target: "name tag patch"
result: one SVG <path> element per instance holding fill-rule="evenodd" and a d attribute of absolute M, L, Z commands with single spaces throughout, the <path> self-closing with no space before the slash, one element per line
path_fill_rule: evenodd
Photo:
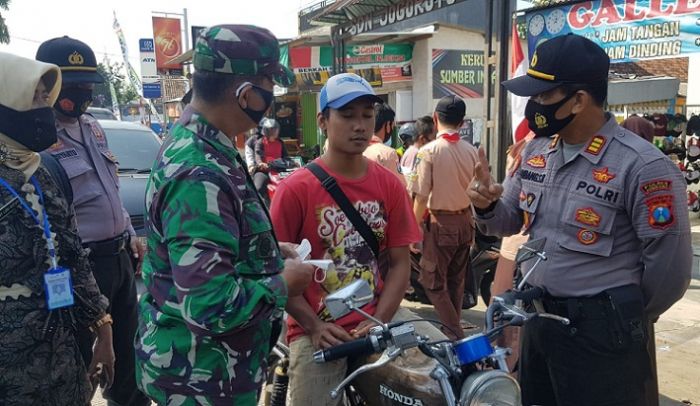
<path fill-rule="evenodd" d="M 75 149 L 67 149 L 67 150 L 56 152 L 52 154 L 56 159 L 61 160 L 73 157 L 77 157 L 78 155 L 77 150 Z"/>
<path fill-rule="evenodd" d="M 582 191 L 591 196 L 604 201 L 612 203 L 617 203 L 619 198 L 620 192 L 608 188 L 603 186 L 587 182 L 587 181 L 582 180 L 578 182 L 575 191 Z"/>
<path fill-rule="evenodd" d="M 532 171 L 524 169 L 521 169 L 520 172 L 521 179 L 524 180 L 532 181 L 538 183 L 544 183 L 545 177 L 546 175 L 542 173 L 539 173 Z"/>

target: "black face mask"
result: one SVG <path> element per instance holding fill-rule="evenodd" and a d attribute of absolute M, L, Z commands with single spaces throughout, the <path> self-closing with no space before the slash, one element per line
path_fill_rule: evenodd
<path fill-rule="evenodd" d="M 254 85 L 250 83 L 245 83 L 239 87 L 236 93 L 237 102 L 246 115 L 257 125 L 262 120 L 264 116 L 271 104 L 274 96 L 273 93 L 266 90 L 260 87 Z M 245 86 L 251 86 L 253 90 L 257 92 L 264 100 L 265 106 L 263 110 L 255 110 L 248 107 L 244 108 L 240 105 L 240 101 L 239 97 L 241 92 Z"/>
<path fill-rule="evenodd" d="M 70 117 L 77 118 L 86 112 L 87 108 L 91 105 L 93 98 L 92 89 L 85 89 L 72 87 L 62 89 L 54 106 L 55 109 L 64 115 Z"/>
<path fill-rule="evenodd" d="M 57 142 L 57 135 L 55 123 L 55 117 L 52 108 L 48 107 L 34 109 L 24 112 L 20 112 L 1 105 L 0 106 L 0 132 L 6 135 L 34 152 L 41 152 Z"/>
<path fill-rule="evenodd" d="M 572 98 L 577 93 L 572 93 L 560 101 L 550 105 L 544 105 L 536 102 L 531 99 L 527 103 L 525 110 L 525 116 L 528 121 L 529 128 L 535 133 L 536 137 L 548 137 L 556 134 L 564 128 L 574 119 L 575 115 L 572 113 L 562 119 L 558 119 L 555 115 L 559 108 Z"/>

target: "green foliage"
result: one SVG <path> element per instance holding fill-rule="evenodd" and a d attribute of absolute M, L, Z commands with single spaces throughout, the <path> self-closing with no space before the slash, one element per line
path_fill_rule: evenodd
<path fill-rule="evenodd" d="M 97 71 L 105 80 L 105 83 L 96 85 L 94 92 L 94 100 L 93 105 L 97 107 L 103 107 L 112 108 L 112 98 L 110 88 L 110 82 L 114 87 L 118 105 L 124 105 L 132 101 L 139 100 L 140 96 L 135 88 L 127 78 L 123 63 L 115 63 L 108 60 L 98 64 Z"/>
<path fill-rule="evenodd" d="M 0 43 L 9 44 L 10 42 L 10 37 L 9 30 L 7 26 L 4 18 L 0 12 Z M 7 11 L 9 8 L 10 0 L 0 0 L 0 9 Z"/>

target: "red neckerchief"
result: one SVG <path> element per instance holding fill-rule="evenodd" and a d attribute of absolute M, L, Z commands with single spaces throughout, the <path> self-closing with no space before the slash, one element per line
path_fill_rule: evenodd
<path fill-rule="evenodd" d="M 459 141 L 461 138 L 459 134 L 460 133 L 453 133 L 451 134 L 447 133 L 443 133 L 445 134 L 441 134 L 440 137 L 451 143 L 455 143 Z"/>

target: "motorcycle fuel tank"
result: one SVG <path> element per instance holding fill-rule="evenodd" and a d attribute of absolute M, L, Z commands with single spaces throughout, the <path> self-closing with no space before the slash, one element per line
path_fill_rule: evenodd
<path fill-rule="evenodd" d="M 399 357 L 385 366 L 361 375 L 354 380 L 351 384 L 364 399 L 368 405 L 387 406 L 407 405 L 411 406 L 444 405 L 445 399 L 438 382 L 429 376 L 438 362 L 422 354 L 417 348 L 406 350 L 404 355 Z M 414 323 L 417 334 L 428 336 L 431 341 L 446 340 L 446 336 L 437 328 L 426 322 Z M 355 368 L 367 362 L 374 362 L 380 355 L 375 355 L 355 363 L 350 360 L 350 367 Z M 405 313 L 412 314 L 411 319 L 418 317 L 414 314 L 404 309 Z"/>

